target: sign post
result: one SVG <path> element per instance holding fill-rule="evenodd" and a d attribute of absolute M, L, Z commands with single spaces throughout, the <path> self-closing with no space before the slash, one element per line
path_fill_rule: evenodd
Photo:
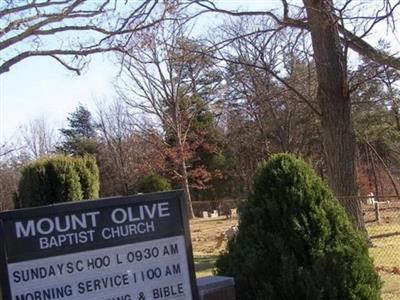
<path fill-rule="evenodd" d="M 0 248 L 2 288 L 4 300 L 51 300 L 55 299 L 76 300 L 90 299 L 103 300 L 144 300 L 169 299 L 198 300 L 185 199 L 181 191 L 170 192 L 95 200 L 18 210 L 0 213 Z"/>

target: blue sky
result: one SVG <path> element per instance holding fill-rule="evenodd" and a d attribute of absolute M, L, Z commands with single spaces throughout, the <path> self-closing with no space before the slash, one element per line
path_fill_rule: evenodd
<path fill-rule="evenodd" d="M 13 142 L 18 134 L 18 127 L 34 119 L 43 117 L 56 128 L 61 128 L 65 122 L 69 113 L 74 111 L 79 103 L 86 105 L 91 111 L 95 109 L 95 101 L 112 101 L 114 93 L 113 82 L 118 72 L 118 68 L 110 61 L 110 54 L 93 56 L 89 67 L 83 75 L 79 76 L 65 69 L 51 58 L 30 58 L 12 67 L 10 71 L 0 76 L 0 144 L 6 140 Z M 253 9 L 268 8 L 275 5 L 280 4 L 280 0 L 223 0 L 219 0 L 219 4 L 225 8 L 249 6 Z M 201 21 L 196 24 L 204 27 Z M 207 19 L 207 25 L 213 22 Z M 216 17 L 211 17 L 217 22 Z"/>
<path fill-rule="evenodd" d="M 105 55 L 92 56 L 92 60 L 85 73 L 80 76 L 68 71 L 55 61 L 49 58 L 34 58 L 28 59 L 14 66 L 11 70 L 0 77 L 0 135 L 1 139 L 12 138 L 17 134 L 19 126 L 33 119 L 43 117 L 58 128 L 62 126 L 68 114 L 73 111 L 79 103 L 87 105 L 89 109 L 94 108 L 95 98 L 99 100 L 112 98 L 113 90 L 112 82 L 118 70 Z"/>
<path fill-rule="evenodd" d="M 16 65 L 8 72 L 0 76 L 0 144 L 6 139 L 12 141 L 18 134 L 18 127 L 35 118 L 44 118 L 56 128 L 61 128 L 65 123 L 66 117 L 81 103 L 87 106 L 90 110 L 95 111 L 95 101 L 105 100 L 111 101 L 114 94 L 113 82 L 118 72 L 117 66 L 111 63 L 109 56 L 98 55 L 93 57 L 89 67 L 83 75 L 79 76 L 67 70 L 55 61 L 49 58 L 30 58 Z M 255 0 L 251 1 L 220 1 L 225 7 L 250 5 L 252 9 L 268 8 L 281 2 L 277 0 Z M 393 48 L 400 52 L 400 42 L 391 37 Z"/>

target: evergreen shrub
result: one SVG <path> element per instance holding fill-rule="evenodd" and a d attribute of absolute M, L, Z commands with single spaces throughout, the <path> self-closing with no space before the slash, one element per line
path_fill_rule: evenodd
<path fill-rule="evenodd" d="M 99 170 L 96 161 L 95 157 L 91 155 L 86 155 L 82 157 L 74 157 L 75 167 L 78 173 L 81 187 L 83 195 L 83 199 L 95 199 L 99 197 L 100 183 L 100 179 Z"/>
<path fill-rule="evenodd" d="M 167 179 L 156 173 L 152 172 L 151 172 L 145 176 L 140 183 L 138 191 L 142 193 L 158 192 L 163 191 L 168 191 L 172 189 L 171 185 Z"/>
<path fill-rule="evenodd" d="M 371 300 L 380 299 L 381 282 L 368 253 L 367 243 L 361 234 L 356 232 L 342 207 L 319 177 L 315 173 L 311 167 L 304 162 L 288 154 L 280 154 L 274 156 L 259 169 L 254 184 L 253 193 L 240 208 L 239 230 L 237 236 L 228 243 L 227 251 L 218 258 L 216 265 L 216 273 L 220 275 L 234 276 L 238 300 L 296 299 L 323 300 Z"/>
<path fill-rule="evenodd" d="M 18 192 L 16 199 L 16 208 L 30 207 L 86 199 L 98 198 L 99 194 L 99 172 L 94 158 L 89 156 L 81 157 L 72 157 L 64 155 L 57 155 L 37 160 L 28 164 L 23 167 L 21 179 L 19 183 Z"/>

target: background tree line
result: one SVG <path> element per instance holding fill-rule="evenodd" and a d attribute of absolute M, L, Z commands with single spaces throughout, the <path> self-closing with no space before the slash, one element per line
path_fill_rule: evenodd
<path fill-rule="evenodd" d="M 82 105 L 69 115 L 66 127 L 57 131 L 43 119 L 34 120 L 21 127 L 21 136 L 19 144 L 4 146 L 0 175 L 2 204 L 11 207 L 13 194 L 17 189 L 21 167 L 27 162 L 58 153 L 76 156 L 90 154 L 95 157 L 100 171 L 100 196 L 126 195 L 149 190 L 142 190 L 144 177 L 155 174 L 167 182 L 167 188 L 182 188 L 181 163 L 183 154 L 186 164 L 188 186 L 194 201 L 245 197 L 249 191 L 258 164 L 271 154 L 279 152 L 290 152 L 309 160 L 322 178 L 326 176 L 320 124 L 312 115 L 311 109 L 294 96 L 289 89 L 272 78 L 268 73 L 258 69 L 230 64 L 223 68 L 214 68 L 207 74 L 221 85 L 212 93 L 207 89 L 207 100 L 198 95 L 179 99 L 181 118 L 191 118 L 183 150 L 179 148 L 173 127 L 139 110 L 134 97 L 128 97 L 127 91 L 111 103 L 98 103 L 96 109 L 91 112 Z M 398 80 L 396 72 L 382 71 L 380 66 L 368 62 L 364 63 L 348 75 L 354 77 L 353 115 L 357 146 L 357 175 L 361 194 L 396 194 L 398 189 L 400 132 L 396 104 L 400 94 L 396 84 Z M 304 80 L 312 65 L 292 57 L 286 80 L 310 92 L 315 91 L 315 79 L 310 76 L 307 87 Z M 172 111 L 168 107 L 160 113 L 165 113 L 164 118 L 172 118 Z M 371 79 L 364 80 L 370 74 L 378 74 Z M 388 81 L 394 86 L 388 90 Z"/>
<path fill-rule="evenodd" d="M 110 7 L 108 1 L 84 8 L 87 1 L 65 1 L 60 4 L 28 2 L 21 6 L 7 1 L 0 9 L 1 14 L 7 17 L 0 50 L 7 54 L 10 48 L 20 52 L 14 57 L 6 57 L 0 71 L 7 72 L 12 65 L 32 56 L 48 56 L 55 59 L 67 68 L 79 72 L 83 62 L 64 58 L 81 58 L 92 53 L 113 51 L 121 69 L 115 102 L 109 106 L 99 105 L 97 111 L 90 112 L 81 107 L 70 116 L 68 128 L 61 130 L 61 141 L 53 148 L 49 129 L 37 122 L 24 127 L 23 145 L 11 146 L 19 151 L 4 151 L 2 171 L 15 172 L 24 161 L 59 151 L 74 155 L 90 153 L 96 156 L 100 169 L 101 195 L 127 194 L 139 191 L 141 181 L 147 174 L 158 174 L 170 182 L 172 187 L 183 187 L 189 202 L 201 199 L 219 199 L 225 197 L 243 197 L 249 191 L 258 163 L 275 152 L 291 152 L 311 162 L 317 171 L 329 184 L 337 197 L 369 193 L 398 193 L 398 164 L 399 99 L 398 76 L 400 63 L 387 42 L 381 41 L 375 45 L 368 43 L 366 37 L 383 23 L 395 33 L 395 14 L 400 3 L 387 0 L 377 3 L 346 1 L 281 1 L 278 7 L 254 11 L 222 8 L 212 1 L 194 1 L 144 1 L 136 7 L 122 8 L 118 6 Z M 77 49 L 73 34 L 68 49 L 46 50 L 46 38 L 73 31 L 77 33 L 89 31 L 99 33 L 97 43 L 81 42 Z M 221 20 L 211 33 L 193 34 L 193 21 L 206 14 L 221 16 Z M 38 41 L 29 52 L 17 46 L 32 39 Z M 358 227 L 363 227 L 357 207 L 352 213 Z M 85 24 L 81 18 L 94 17 L 97 22 Z M 4 190 L 11 190 L 15 183 L 12 179 Z M 106 17 L 111 21 L 103 24 L 99 16 Z M 80 26 L 72 25 L 73 20 L 81 20 Z M 62 14 L 57 14 L 57 5 L 61 5 Z M 85 121 L 88 128 L 79 128 Z M 46 9 L 54 13 L 46 15 Z"/>

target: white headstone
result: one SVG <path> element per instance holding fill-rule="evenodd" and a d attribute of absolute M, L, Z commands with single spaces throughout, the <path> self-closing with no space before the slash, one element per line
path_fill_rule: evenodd
<path fill-rule="evenodd" d="M 372 205 L 375 203 L 375 198 L 373 192 L 371 192 L 369 194 L 368 193 L 367 204 Z"/>

